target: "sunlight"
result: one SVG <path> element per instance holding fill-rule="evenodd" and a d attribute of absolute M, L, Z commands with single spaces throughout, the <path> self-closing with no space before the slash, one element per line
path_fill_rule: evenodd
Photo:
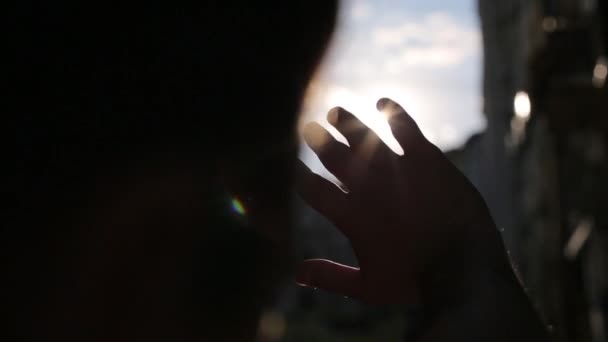
<path fill-rule="evenodd" d="M 329 110 L 337 106 L 342 107 L 355 115 L 366 125 L 375 132 L 384 143 L 396 154 L 403 155 L 407 146 L 401 147 L 393 135 L 387 121 L 387 117 L 376 109 L 376 103 L 380 98 L 389 97 L 404 107 L 415 120 L 417 115 L 422 115 L 429 112 L 428 103 L 428 98 L 415 89 L 388 83 L 373 84 L 363 89 L 353 89 L 332 85 L 328 83 L 315 81 L 311 83 L 303 107 L 303 114 L 300 120 L 300 130 L 311 121 L 317 122 L 326 129 L 339 141 L 348 145 L 346 140 L 332 125 L 328 123 L 326 117 Z M 313 172 L 319 174 L 337 184 L 341 183 L 324 168 L 318 158 L 307 145 L 303 143 L 300 158 Z M 365 144 L 364 156 L 372 156 L 377 149 L 377 144 Z M 423 123 L 419 122 L 420 127 L 427 138 L 432 132 L 425 128 Z"/>
<path fill-rule="evenodd" d="M 383 85 L 376 85 L 359 92 L 352 91 L 342 87 L 330 87 L 327 91 L 324 102 L 328 109 L 332 108 L 336 106 L 340 106 L 357 116 L 360 120 L 376 133 L 383 142 L 394 152 L 400 155 L 404 155 L 403 147 L 398 144 L 393 135 L 390 127 L 384 114 L 377 111 L 376 106 L 377 100 L 383 97 L 389 97 L 407 107 L 408 111 L 413 110 L 417 111 L 419 107 L 411 98 L 404 98 L 404 94 L 407 94 L 407 90 L 397 86 Z M 345 139 L 332 127 L 327 128 L 340 141 L 347 143 Z M 325 128 L 332 125 L 325 124 Z"/>
<path fill-rule="evenodd" d="M 300 130 L 308 123 L 312 121 L 318 122 L 322 126 L 337 140 L 348 145 L 346 138 L 326 120 L 328 111 L 337 106 L 342 107 L 352 113 L 377 134 L 382 141 L 396 154 L 403 155 L 403 149 L 393 136 L 385 115 L 377 111 L 376 106 L 377 100 L 383 97 L 390 97 L 397 101 L 404 101 L 402 94 L 399 98 L 396 94 L 408 92 L 398 87 L 380 86 L 370 87 L 368 91 L 357 91 L 323 82 L 313 81 L 310 85 L 302 108 L 303 114 L 300 119 Z M 307 144 L 302 144 L 300 158 L 312 171 L 339 185 L 342 183 L 325 168 Z M 364 144 L 363 156 L 371 157 L 378 146 L 374 143 Z M 400 103 L 411 103 L 408 101 Z"/>
<path fill-rule="evenodd" d="M 375 107 L 377 100 L 383 97 L 388 97 L 400 104 L 413 118 L 426 138 L 443 150 L 458 148 L 464 144 L 470 136 L 484 130 L 485 118 L 481 113 L 479 81 L 481 77 L 481 35 L 476 17 L 473 12 L 453 11 L 443 7 L 439 9 L 413 6 L 419 10 L 415 15 L 408 11 L 393 12 L 379 10 L 387 6 L 370 1 L 344 1 L 341 18 L 325 60 L 311 81 L 301 109 L 299 130 L 309 122 L 315 121 L 328 130 L 338 141 L 347 144 L 346 140 L 326 119 L 328 111 L 335 106 L 341 106 L 358 117 L 362 122 L 369 126 L 392 151 L 398 154 L 407 153 L 408 146 L 400 146 L 395 140 L 383 114 L 378 112 Z M 334 180 L 308 146 L 302 143 L 300 158 L 316 173 Z M 377 151 L 378 144 L 368 144 L 369 152 Z M 410 7 L 395 0 L 398 8 Z M 470 7 L 475 3 L 471 0 L 464 0 Z M 603 76 L 603 69 L 598 68 L 597 75 Z"/>

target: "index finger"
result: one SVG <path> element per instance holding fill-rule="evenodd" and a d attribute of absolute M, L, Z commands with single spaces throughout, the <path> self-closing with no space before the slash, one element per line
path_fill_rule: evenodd
<path fill-rule="evenodd" d="M 395 138 L 404 150 L 408 147 L 419 145 L 426 142 L 426 139 L 422 133 L 414 119 L 396 102 L 388 98 L 381 98 L 376 105 L 377 109 L 386 115 L 388 123 Z"/>

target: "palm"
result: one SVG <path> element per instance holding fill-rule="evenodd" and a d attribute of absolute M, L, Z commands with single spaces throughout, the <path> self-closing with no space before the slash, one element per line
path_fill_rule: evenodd
<path fill-rule="evenodd" d="M 360 270 L 320 260 L 306 261 L 299 273 L 299 282 L 320 287 L 375 303 L 408 302 L 420 300 L 420 275 L 449 253 L 455 245 L 470 247 L 467 237 L 476 234 L 477 227 L 492 228 L 492 224 L 484 204 L 474 188 L 453 166 L 436 147 L 426 140 L 414 122 L 400 106 L 387 99 L 379 100 L 379 105 L 387 115 L 394 135 L 405 150 L 403 157 L 394 153 L 378 139 L 376 135 L 351 114 L 342 109 L 335 109 L 330 112 L 329 121 L 348 139 L 350 147 L 337 142 L 320 125 L 312 124 L 307 127 L 307 141 L 328 169 L 340 179 L 349 190 L 346 194 L 332 184 L 302 167 L 300 177 L 304 182 L 302 193 L 309 203 L 332 221 L 350 240 L 359 262 Z"/>

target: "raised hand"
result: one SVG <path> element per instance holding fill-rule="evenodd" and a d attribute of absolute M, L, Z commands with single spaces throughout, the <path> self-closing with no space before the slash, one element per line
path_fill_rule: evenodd
<path fill-rule="evenodd" d="M 313 173 L 300 162 L 298 175 L 300 193 L 310 205 L 328 218 L 349 238 L 359 263 L 359 269 L 325 260 L 316 259 L 304 261 L 297 273 L 296 281 L 303 285 L 322 288 L 335 293 L 357 298 L 372 304 L 418 304 L 449 296 L 452 292 L 464 290 L 482 274 L 490 272 L 511 272 L 500 236 L 481 197 L 473 186 L 446 158 L 440 150 L 425 138 L 412 118 L 397 103 L 385 98 L 378 101 L 377 108 L 386 115 L 393 134 L 404 150 L 403 156 L 393 153 L 375 134 L 352 114 L 342 108 L 333 108 L 328 115 L 328 120 L 347 140 L 350 147 L 338 142 L 318 124 L 312 123 L 305 128 L 305 140 L 328 170 L 338 178 L 347 189 L 342 190 L 332 183 Z"/>

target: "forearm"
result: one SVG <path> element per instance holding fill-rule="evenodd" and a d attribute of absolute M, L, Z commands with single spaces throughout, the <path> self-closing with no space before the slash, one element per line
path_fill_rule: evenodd
<path fill-rule="evenodd" d="M 520 284 L 516 280 L 513 274 L 488 274 L 478 277 L 468 295 L 448 301 L 444 306 L 436 306 L 427 317 L 425 328 L 421 332 L 416 342 L 468 341 L 495 341 L 506 342 L 549 341 L 549 336 L 547 331 Z"/>

